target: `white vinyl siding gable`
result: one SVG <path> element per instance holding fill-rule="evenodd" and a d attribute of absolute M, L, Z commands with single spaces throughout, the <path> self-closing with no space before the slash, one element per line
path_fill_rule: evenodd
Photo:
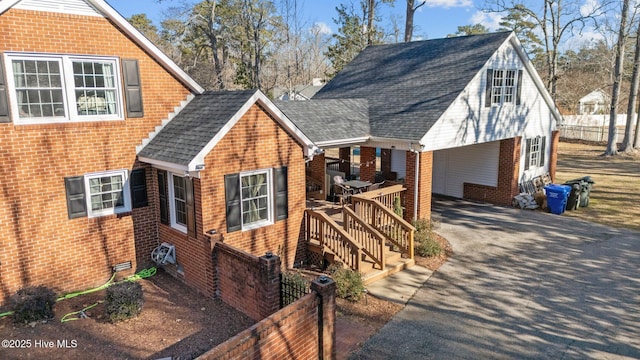
<path fill-rule="evenodd" d="M 551 110 L 543 98 L 511 42 L 506 42 L 492 57 L 470 82 L 465 89 L 444 113 L 436 123 L 420 141 L 427 146 L 424 150 L 436 150 L 496 141 L 521 136 L 534 128 L 541 134 L 546 134 L 551 131 L 551 127 L 554 122 L 554 118 Z M 521 87 L 521 102 L 518 106 L 515 102 L 496 106 L 485 107 L 487 75 L 487 69 L 501 69 L 522 70 Z"/>

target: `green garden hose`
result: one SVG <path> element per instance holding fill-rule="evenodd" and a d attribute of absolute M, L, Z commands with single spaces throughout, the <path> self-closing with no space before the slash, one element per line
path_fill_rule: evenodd
<path fill-rule="evenodd" d="M 100 301 L 86 307 L 79 311 L 69 313 L 65 315 L 61 318 L 61 322 L 63 323 L 68 321 L 84 319 L 89 317 L 85 314 L 85 311 L 90 309 L 98 305 L 101 301 Z M 76 314 L 78 314 L 78 316 L 74 318 L 70 317 Z"/>
<path fill-rule="evenodd" d="M 78 292 L 75 292 L 67 294 L 57 299 L 56 301 L 59 301 L 72 298 L 77 296 L 94 292 L 99 291 L 105 289 L 110 286 L 116 274 L 114 273 L 110 279 L 104 284 L 98 287 L 91 289 Z"/>

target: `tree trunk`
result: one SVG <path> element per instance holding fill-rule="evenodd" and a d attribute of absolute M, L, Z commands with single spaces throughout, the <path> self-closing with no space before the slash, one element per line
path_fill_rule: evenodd
<path fill-rule="evenodd" d="M 217 4 L 216 0 L 212 1 L 211 15 L 209 21 L 209 29 L 211 48 L 214 62 L 215 80 L 215 86 L 216 88 L 224 90 L 224 83 L 222 79 L 222 66 L 219 58 L 218 49 L 218 42 L 217 35 L 214 29 L 215 19 L 216 4 Z"/>
<path fill-rule="evenodd" d="M 369 6 L 367 17 L 367 45 L 371 45 L 373 44 L 373 40 L 374 18 L 374 12 L 376 0 L 368 0 L 368 8 Z"/>
<path fill-rule="evenodd" d="M 640 64 L 640 25 L 636 32 L 636 43 L 635 48 L 633 70 L 631 82 L 631 88 L 629 94 L 629 99 L 627 111 L 627 118 L 624 137 L 621 147 L 621 151 L 626 152 L 632 152 L 634 149 L 634 144 L 632 136 L 633 124 L 637 117 L 636 108 L 638 88 L 640 84 L 640 77 L 639 70 Z"/>
<path fill-rule="evenodd" d="M 406 10 L 405 29 L 404 38 L 404 42 L 409 42 L 412 40 L 413 32 L 413 23 L 415 11 L 414 6 L 414 1 L 416 0 L 407 0 Z"/>
<path fill-rule="evenodd" d="M 614 73 L 614 83 L 612 91 L 610 110 L 609 130 L 607 148 L 604 155 L 617 155 L 617 129 L 616 125 L 617 113 L 617 109 L 621 85 L 626 35 L 626 26 L 628 14 L 629 0 L 624 0 L 622 9 L 619 34 L 616 46 L 616 59 Z"/>

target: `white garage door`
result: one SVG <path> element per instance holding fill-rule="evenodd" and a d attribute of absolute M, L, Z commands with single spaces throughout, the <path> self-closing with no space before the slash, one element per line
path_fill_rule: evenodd
<path fill-rule="evenodd" d="M 432 192 L 438 194 L 459 198 L 463 198 L 463 185 L 465 182 L 497 187 L 500 141 L 492 142 L 450 149 L 434 151 L 433 157 Z"/>

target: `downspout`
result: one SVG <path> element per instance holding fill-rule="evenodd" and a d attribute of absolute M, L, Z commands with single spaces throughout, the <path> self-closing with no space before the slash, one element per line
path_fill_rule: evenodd
<path fill-rule="evenodd" d="M 418 197 L 419 181 L 419 164 L 420 152 L 417 151 L 415 152 L 416 156 L 416 162 L 415 166 L 416 170 L 415 172 L 414 199 L 414 214 L 413 218 L 415 222 L 419 219 L 417 217 L 418 211 L 418 201 L 419 195 Z"/>

